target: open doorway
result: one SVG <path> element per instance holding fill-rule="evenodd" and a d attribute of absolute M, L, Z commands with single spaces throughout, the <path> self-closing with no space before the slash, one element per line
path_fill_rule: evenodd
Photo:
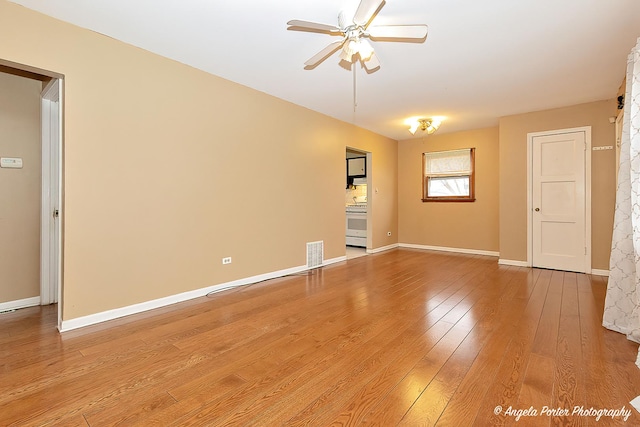
<path fill-rule="evenodd" d="M 371 209 L 372 205 L 370 179 L 371 181 L 371 153 L 353 148 L 346 147 L 346 184 L 345 197 L 346 225 L 345 229 L 346 237 L 346 257 L 350 259 L 367 255 L 367 250 L 371 248 Z"/>
<path fill-rule="evenodd" d="M 60 302 L 61 280 L 61 227 L 60 220 L 61 200 L 62 92 L 62 75 L 7 61 L 0 60 L 0 156 L 1 160 L 0 169 L 0 196 L 11 203 L 2 204 L 0 215 L 3 219 L 0 230 L 7 238 L 0 241 L 0 258 L 5 264 L 1 266 L 6 279 L 0 286 L 0 311 L 13 310 L 33 306 L 54 304 Z M 61 323 L 61 307 L 58 303 L 58 328 Z"/>

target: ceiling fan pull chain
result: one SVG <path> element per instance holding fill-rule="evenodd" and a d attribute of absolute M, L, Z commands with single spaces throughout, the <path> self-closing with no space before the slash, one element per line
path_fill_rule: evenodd
<path fill-rule="evenodd" d="M 354 113 L 356 112 L 357 104 L 356 75 L 356 64 L 355 60 L 352 64 L 353 70 L 353 109 Z M 355 122 L 355 113 L 354 115 L 354 124 Z"/>

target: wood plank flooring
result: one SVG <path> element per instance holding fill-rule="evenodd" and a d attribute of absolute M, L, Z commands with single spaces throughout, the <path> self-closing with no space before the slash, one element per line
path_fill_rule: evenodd
<path fill-rule="evenodd" d="M 499 266 L 495 258 L 403 249 L 396 249 L 296 275 L 255 284 L 60 335 L 55 328 L 56 306 L 36 307 L 0 314 L 0 425 L 26 426 L 58 425 L 69 426 L 281 426 L 426 426 L 507 425 L 560 426 L 640 425 L 640 416 L 628 403 L 640 393 L 640 371 L 634 364 L 639 346 L 600 326 L 607 280 L 596 276 L 546 270 Z M 573 411 L 575 407 L 631 410 L 629 419 L 541 413 L 545 407 Z M 509 410 L 537 410 L 538 416 L 504 415 Z"/>

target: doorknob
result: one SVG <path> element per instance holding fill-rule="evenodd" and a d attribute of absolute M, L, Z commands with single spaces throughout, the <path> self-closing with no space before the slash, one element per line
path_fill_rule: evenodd
<path fill-rule="evenodd" d="M 540 208 L 535 208 L 535 211 L 538 212 L 540 211 Z"/>

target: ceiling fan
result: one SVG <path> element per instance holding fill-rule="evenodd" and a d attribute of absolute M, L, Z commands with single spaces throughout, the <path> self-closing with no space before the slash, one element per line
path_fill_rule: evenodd
<path fill-rule="evenodd" d="M 341 40 L 333 42 L 305 62 L 306 68 L 314 68 L 328 57 L 341 48 L 340 58 L 351 63 L 357 60 L 356 53 L 367 70 L 371 71 L 380 67 L 380 63 L 371 45 L 368 40 L 422 42 L 426 39 L 428 27 L 424 24 L 410 25 L 383 25 L 379 26 L 369 25 L 376 14 L 384 4 L 385 0 L 361 0 L 351 22 L 346 22 L 343 11 L 338 14 L 338 26 L 300 20 L 292 20 L 287 23 L 288 30 L 309 31 L 329 34 L 335 36 L 341 36 Z"/>

